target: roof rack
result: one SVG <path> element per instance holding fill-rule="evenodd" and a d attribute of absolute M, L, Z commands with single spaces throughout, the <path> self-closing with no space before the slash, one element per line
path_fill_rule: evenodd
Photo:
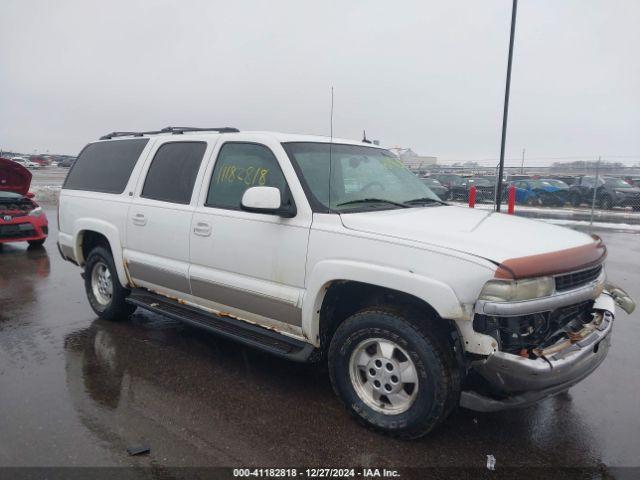
<path fill-rule="evenodd" d="M 106 140 L 118 137 L 127 136 L 141 137 L 145 135 L 152 135 L 165 133 L 178 134 L 182 134 L 186 132 L 207 132 L 209 131 L 221 133 L 236 133 L 240 132 L 237 128 L 231 127 L 201 128 L 202 127 L 173 127 L 169 126 L 157 131 L 150 131 L 134 132 L 120 131 L 112 132 L 101 137 L 100 140 Z"/>

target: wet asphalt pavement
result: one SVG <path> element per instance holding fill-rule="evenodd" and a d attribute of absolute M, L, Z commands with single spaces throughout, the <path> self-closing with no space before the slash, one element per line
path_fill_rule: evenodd
<path fill-rule="evenodd" d="M 613 333 L 613 346 L 607 359 L 594 374 L 566 393 L 523 410 L 484 414 L 459 409 L 429 437 L 411 442 L 395 440 L 369 432 L 353 422 L 334 395 L 324 367 L 290 363 L 182 325 L 164 317 L 139 311 L 127 322 L 112 323 L 96 319 L 86 300 L 79 268 L 61 259 L 55 246 L 55 211 L 49 211 L 51 236 L 43 249 L 30 250 L 21 244 L 5 245 L 0 252 L 0 466 L 279 466 L 350 466 L 399 467 L 446 466 L 485 467 L 488 455 L 494 455 L 497 469 L 509 466 L 544 466 L 587 467 L 610 473 L 612 467 L 640 466 L 640 312 L 629 316 L 619 311 Z M 608 272 L 610 280 L 624 286 L 635 299 L 640 301 L 640 234 L 600 232 L 609 248 Z M 151 447 L 150 455 L 130 457 L 125 448 L 144 443 Z"/>

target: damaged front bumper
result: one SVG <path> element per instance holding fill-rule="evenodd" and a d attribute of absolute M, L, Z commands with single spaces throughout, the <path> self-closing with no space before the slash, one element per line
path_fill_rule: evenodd
<path fill-rule="evenodd" d="M 498 351 L 484 359 L 472 362 L 471 368 L 481 376 L 498 395 L 480 393 L 474 390 L 464 391 L 461 395 L 460 405 L 471 410 L 488 412 L 527 406 L 547 397 L 564 391 L 582 380 L 595 370 L 604 361 L 610 346 L 610 334 L 614 320 L 616 303 L 629 313 L 635 306 L 633 302 L 623 290 L 608 284 L 604 292 L 598 296 L 593 306 L 593 320 L 581 330 L 572 334 L 567 338 L 536 352 L 537 359 Z"/>

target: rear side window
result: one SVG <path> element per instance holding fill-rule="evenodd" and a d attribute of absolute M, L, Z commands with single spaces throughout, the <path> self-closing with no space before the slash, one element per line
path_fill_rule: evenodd
<path fill-rule="evenodd" d="M 63 189 L 80 190 L 118 194 L 123 192 L 133 169 L 138 159 L 149 139 L 127 139 L 93 143 L 88 145 L 83 149 L 70 171 L 63 185 Z"/>
<path fill-rule="evenodd" d="M 149 168 L 141 196 L 145 198 L 180 204 L 189 204 L 190 202 L 196 178 L 207 144 L 203 142 L 173 142 L 162 145 L 156 153 Z"/>
<path fill-rule="evenodd" d="M 217 158 L 211 180 L 206 202 L 207 206 L 231 209 L 240 209 L 242 196 L 247 189 L 254 186 L 268 186 L 278 188 L 284 197 L 286 190 L 286 181 L 277 160 L 271 150 L 264 145 L 248 143 L 226 143 L 221 149 Z"/>

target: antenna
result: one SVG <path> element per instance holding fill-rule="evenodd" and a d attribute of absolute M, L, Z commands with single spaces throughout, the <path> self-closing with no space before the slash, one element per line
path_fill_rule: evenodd
<path fill-rule="evenodd" d="M 334 100 L 334 88 L 335 87 L 331 86 L 331 98 L 330 121 L 330 132 L 329 155 L 329 173 L 328 196 L 328 204 L 329 212 L 331 209 L 331 198 L 332 166 L 332 154 L 333 132 L 333 122 Z"/>
<path fill-rule="evenodd" d="M 371 144 L 372 142 L 366 138 L 366 130 L 363 130 L 363 137 L 362 142 L 365 143 Z"/>

